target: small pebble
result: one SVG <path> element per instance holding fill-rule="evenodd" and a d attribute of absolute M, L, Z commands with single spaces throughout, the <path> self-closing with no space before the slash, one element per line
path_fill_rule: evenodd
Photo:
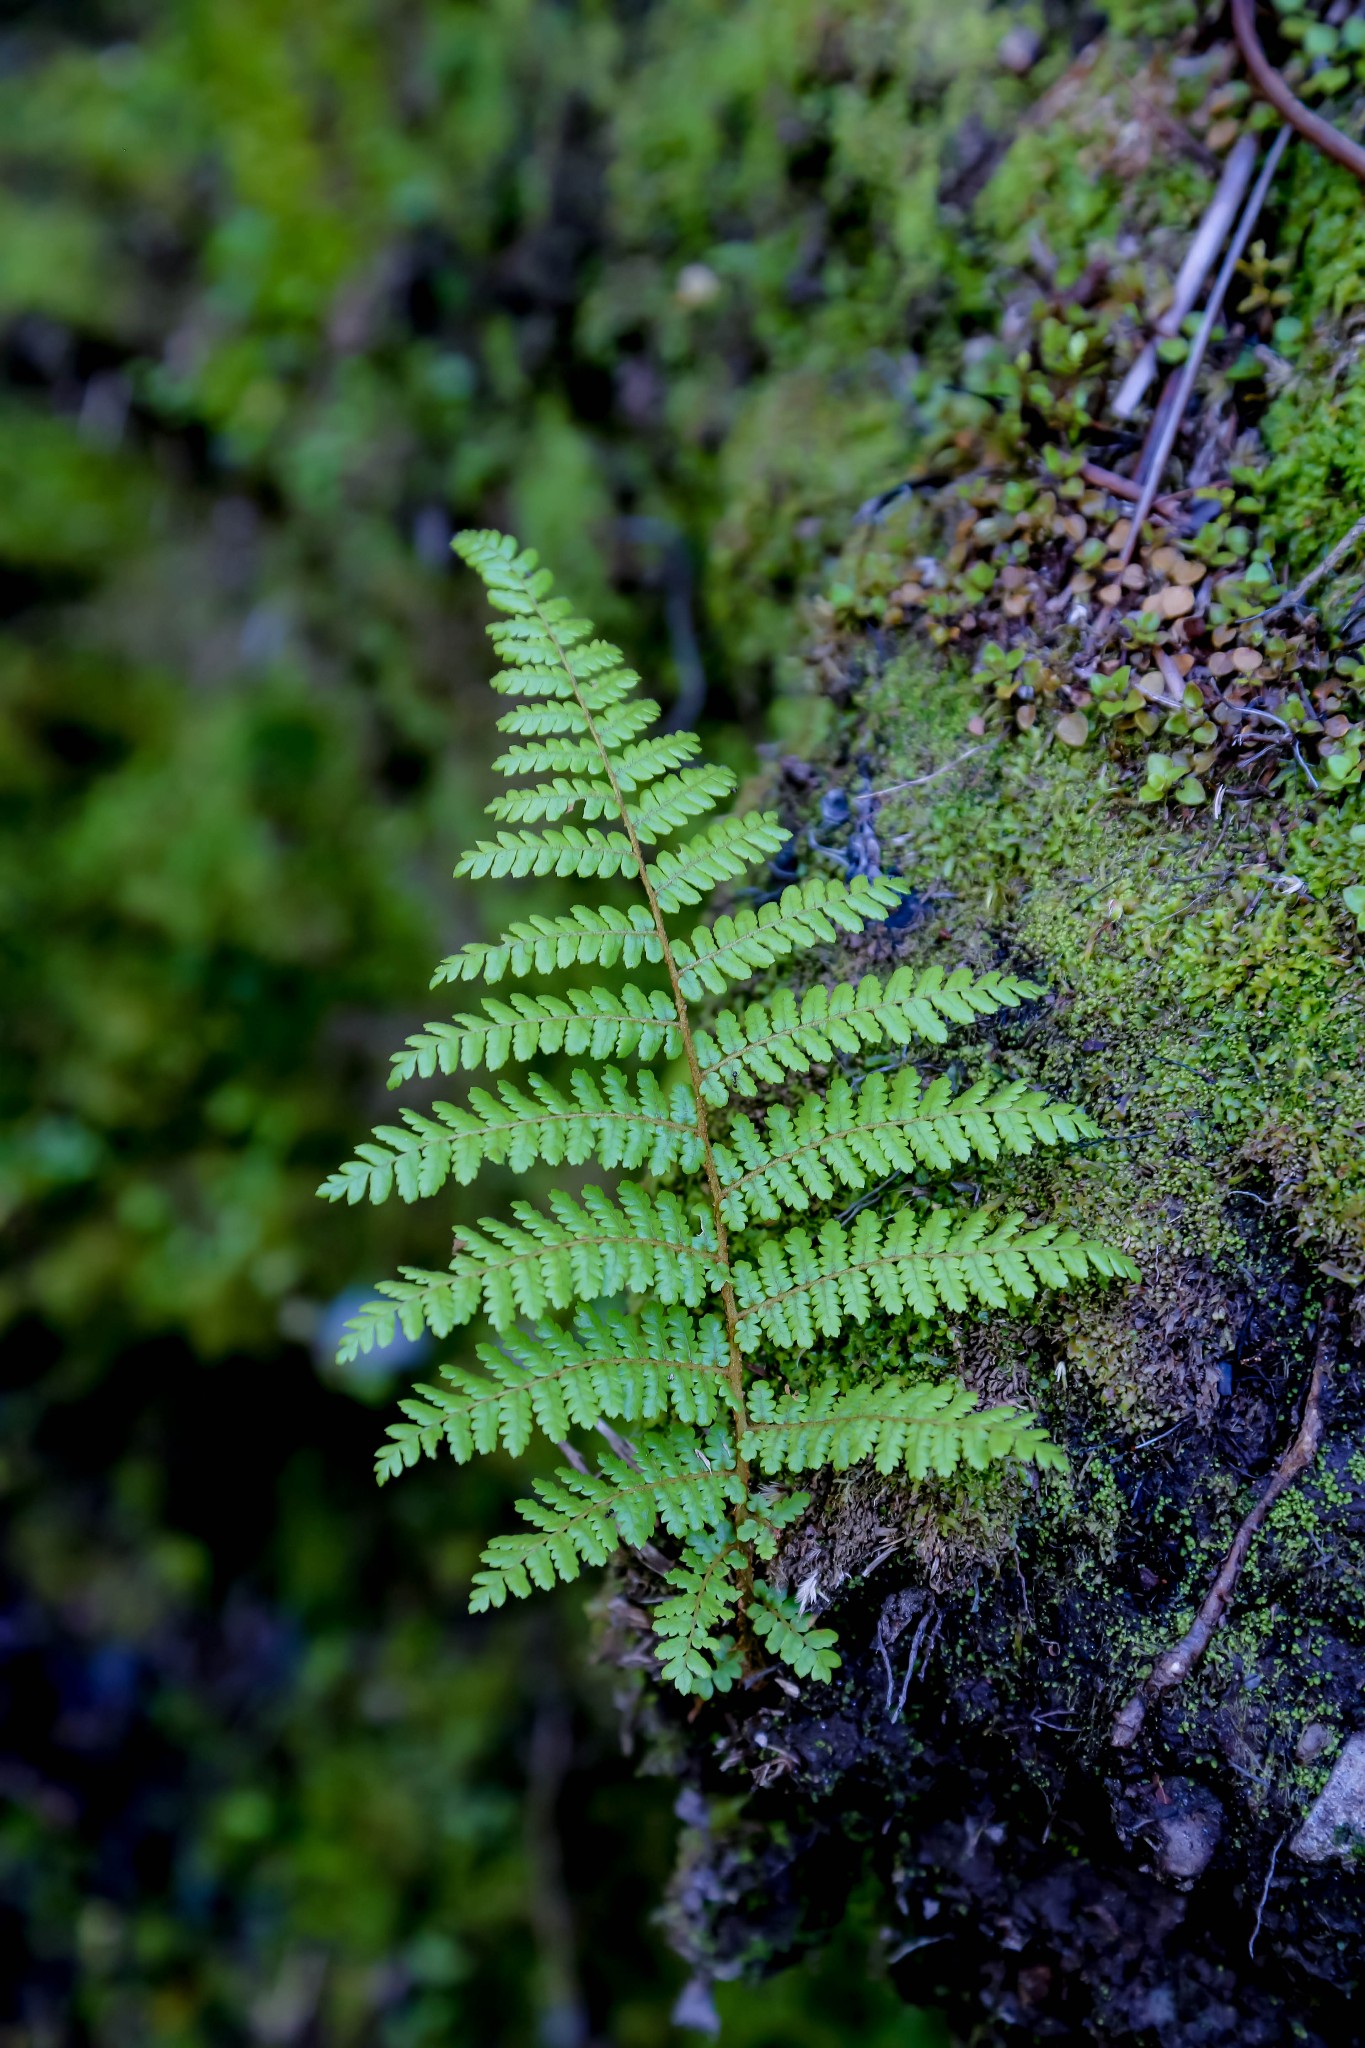
<path fill-rule="evenodd" d="M 1299 1737 L 1295 1752 L 1296 1761 L 1302 1764 L 1311 1763 L 1324 1754 L 1336 1740 L 1336 1733 L 1329 1725 L 1319 1721 L 1314 1721 L 1307 1724 Z"/>
<path fill-rule="evenodd" d="M 997 48 L 997 60 L 1002 68 L 1017 76 L 1025 76 L 1036 65 L 1042 50 L 1041 38 L 1036 30 L 1025 24 L 1016 24 L 1007 31 Z"/>
<path fill-rule="evenodd" d="M 679 272 L 675 283 L 674 296 L 679 305 L 689 310 L 700 308 L 712 303 L 720 294 L 722 287 L 720 277 L 709 265 L 699 262 L 686 264 Z"/>

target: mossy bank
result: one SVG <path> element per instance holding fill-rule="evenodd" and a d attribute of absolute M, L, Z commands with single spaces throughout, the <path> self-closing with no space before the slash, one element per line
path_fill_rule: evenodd
<path fill-rule="evenodd" d="M 1365 848 L 1350 574 L 1303 606 L 1266 611 L 1350 521 L 1334 492 L 1357 458 L 1350 423 L 1357 372 L 1347 313 L 1365 250 L 1365 206 L 1354 182 L 1305 151 L 1288 156 L 1177 442 L 1164 510 L 1140 536 L 1105 481 L 1138 447 L 1109 410 L 1207 200 L 1219 158 L 1253 113 L 1227 47 L 1174 21 L 1146 62 L 1113 35 L 1088 47 L 993 175 L 973 215 L 996 235 L 992 316 L 927 390 L 897 478 L 848 521 L 804 616 L 806 659 L 771 766 L 802 870 L 895 872 L 909 893 L 889 924 L 827 964 L 845 978 L 867 960 L 1022 970 L 1049 992 L 953 1053 L 958 1075 L 1017 1075 L 1089 1110 L 1103 1136 L 996 1174 L 988 1198 L 1071 1220 L 1135 1257 L 1143 1282 L 1014 1316 L 966 1316 L 943 1357 L 986 1397 L 1030 1404 L 1069 1451 L 1069 1471 L 908 1488 L 860 1470 L 826 1479 L 783 1555 L 790 1586 L 837 1622 L 849 1655 L 828 1686 L 756 1684 L 742 1703 L 684 1718 L 649 1700 L 655 1754 L 687 1782 L 672 1925 L 702 1984 L 767 1967 L 822 1936 L 869 1865 L 885 1886 L 889 1964 L 910 2000 L 944 2006 L 964 2039 L 1355 2040 L 1365 1817 L 1353 1788 L 1365 1693 L 1365 1416 L 1355 1379 L 1365 1261 L 1365 960 L 1360 933 Z M 1336 1320 L 1318 1456 L 1272 1508 L 1202 1664 L 1150 1704 L 1137 1744 L 1114 1743 L 1115 1717 L 1193 1620 L 1244 1517 L 1296 1436 L 1317 1343 Z M 631 1660 L 648 1579 L 626 1572 L 608 1609 L 607 1643 Z M 1299 268 L 1326 210 L 1336 224 L 1332 273 Z M 878 1339 L 867 1368 L 888 1371 L 896 1337 Z"/>

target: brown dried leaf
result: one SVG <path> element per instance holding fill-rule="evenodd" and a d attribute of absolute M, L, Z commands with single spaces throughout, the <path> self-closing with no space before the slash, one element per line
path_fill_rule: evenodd
<path fill-rule="evenodd" d="M 1192 611 L 1194 602 L 1193 593 L 1186 587 L 1174 584 L 1168 584 L 1149 594 L 1144 600 L 1142 610 L 1172 621 Z"/>

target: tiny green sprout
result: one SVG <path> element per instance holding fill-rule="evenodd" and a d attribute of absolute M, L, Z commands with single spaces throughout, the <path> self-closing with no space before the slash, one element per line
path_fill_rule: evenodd
<path fill-rule="evenodd" d="M 1138 794 L 1138 801 L 1146 803 L 1156 803 L 1164 800 L 1182 780 L 1188 771 L 1188 763 L 1184 756 L 1172 756 L 1159 752 L 1151 752 L 1146 758 L 1146 779 Z"/>

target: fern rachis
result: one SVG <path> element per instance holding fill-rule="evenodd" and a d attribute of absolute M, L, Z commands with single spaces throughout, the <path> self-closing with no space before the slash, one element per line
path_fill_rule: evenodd
<path fill-rule="evenodd" d="M 546 1438 L 629 1425 L 631 1443 L 588 1469 L 579 1454 L 520 1504 L 524 1533 L 494 1538 L 474 1585 L 474 1606 L 498 1605 L 666 1531 L 681 1553 L 653 1618 L 663 1673 L 683 1690 L 705 1695 L 733 1684 L 753 1640 L 802 1676 L 825 1678 L 838 1662 L 833 1638 L 763 1575 L 807 1496 L 774 1493 L 771 1476 L 868 1459 L 917 1477 L 1010 1458 L 1057 1464 L 1061 1456 L 1033 1420 L 1011 1407 L 982 1411 L 965 1387 L 887 1378 L 856 1386 L 786 1384 L 782 1357 L 876 1317 L 908 1310 L 930 1322 L 979 1302 L 1000 1307 L 1088 1275 L 1134 1275 L 1126 1256 L 1068 1230 L 985 1209 L 875 1205 L 895 1176 L 941 1181 L 956 1165 L 1092 1136 L 1084 1114 L 1016 1081 L 952 1088 L 907 1066 L 854 1083 L 830 1069 L 840 1056 L 928 1041 L 1038 992 L 1009 975 L 908 971 L 721 1008 L 704 1028 L 693 1010 L 785 960 L 880 920 L 900 899 L 895 882 L 806 880 L 772 901 L 678 929 L 673 921 L 777 851 L 788 836 L 767 812 L 705 820 L 734 778 L 701 762 L 693 734 L 648 736 L 656 714 L 620 655 L 571 612 L 533 556 L 502 535 L 471 532 L 455 542 L 503 616 L 489 629 L 504 666 L 493 687 L 520 700 L 499 722 L 517 740 L 495 764 L 508 778 L 541 777 L 489 806 L 502 829 L 463 857 L 456 872 L 480 879 L 550 875 L 631 881 L 639 899 L 532 917 L 442 963 L 434 983 L 481 982 L 504 990 L 408 1039 L 391 1080 L 489 1069 L 496 1083 L 384 1127 L 321 1190 L 333 1200 L 421 1199 L 492 1164 L 596 1165 L 634 1177 L 524 1202 L 461 1233 L 446 1272 L 406 1269 L 349 1325 L 344 1357 L 426 1327 L 440 1336 L 481 1317 L 500 1340 L 476 1346 L 481 1373 L 453 1363 L 405 1402 L 378 1461 L 381 1479 L 446 1445 L 457 1460 Z M 516 986 L 532 977 L 584 969 L 587 982 L 551 995 Z M 595 1063 L 554 1082 L 533 1063 L 563 1053 Z M 848 1224 L 827 1210 L 870 1187 Z M 617 968 L 658 982 L 603 982 Z"/>

